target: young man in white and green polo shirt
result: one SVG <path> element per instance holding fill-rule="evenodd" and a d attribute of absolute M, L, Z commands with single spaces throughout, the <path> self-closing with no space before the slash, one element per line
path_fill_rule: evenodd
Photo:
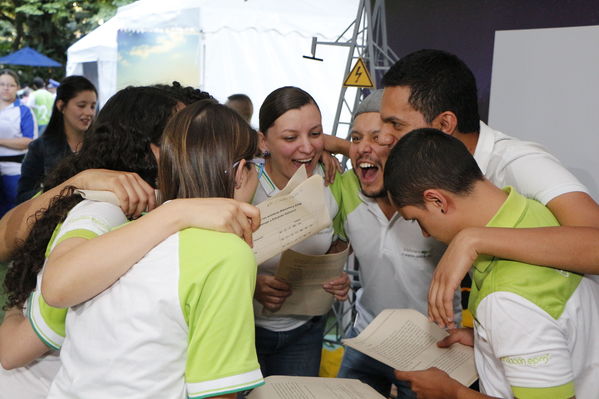
<path fill-rule="evenodd" d="M 474 345 L 477 369 L 483 394 L 470 390 L 437 369 L 414 372 L 396 372 L 397 377 L 410 381 L 413 390 L 425 398 L 482 398 L 491 397 L 528 399 L 539 398 L 567 399 L 595 398 L 599 389 L 599 341 L 594 337 L 599 324 L 599 286 L 588 278 L 565 271 L 480 255 L 473 266 L 472 285 L 469 307 L 475 318 L 475 330 L 452 330 L 449 338 L 443 341 L 443 347 L 455 342 Z M 485 179 L 474 159 L 460 141 L 436 129 L 418 129 L 403 137 L 390 153 L 385 172 L 385 186 L 394 205 L 406 219 L 417 221 L 425 236 L 432 236 L 448 244 L 460 230 L 469 227 L 500 227 L 517 228 L 557 226 L 558 222 L 548 209 L 536 201 L 525 198 L 509 187 L 501 190 Z"/>
<path fill-rule="evenodd" d="M 356 319 L 347 337 L 359 335 L 382 310 L 390 308 L 410 308 L 427 315 L 427 296 L 434 269 L 446 246 L 432 238 L 421 237 L 418 226 L 403 219 L 390 204 L 385 194 L 383 184 L 383 173 L 390 148 L 376 143 L 382 124 L 379 111 L 383 90 L 376 90 L 363 100 L 355 112 L 350 134 L 349 154 L 353 168 L 335 179 L 335 184 L 330 186 L 335 198 L 340 198 L 340 211 L 335 221 L 338 231 L 350 241 L 359 266 L 360 288 L 357 293 L 356 308 Z M 392 368 L 346 346 L 338 377 L 359 379 L 373 387 L 384 396 L 389 396 L 391 385 L 396 384 L 402 398 L 414 397 L 408 386 L 394 378 Z M 455 314 L 460 315 L 461 305 L 458 291 L 454 299 Z"/>
<path fill-rule="evenodd" d="M 83 397 L 88 398 L 120 397 L 135 398 L 163 397 L 168 398 L 206 398 L 250 389 L 263 383 L 255 352 L 252 301 L 256 272 L 255 260 L 251 249 L 237 235 L 190 228 L 174 234 L 158 245 L 108 289 L 94 298 L 68 310 L 58 310 L 47 306 L 39 295 L 31 300 L 30 320 L 39 336 L 52 348 L 61 350 L 62 366 L 50 390 L 49 398 Z M 102 233 L 116 216 L 124 217 L 120 208 L 106 203 L 84 201 L 75 207 L 53 237 L 53 246 L 71 237 L 91 238 Z"/>

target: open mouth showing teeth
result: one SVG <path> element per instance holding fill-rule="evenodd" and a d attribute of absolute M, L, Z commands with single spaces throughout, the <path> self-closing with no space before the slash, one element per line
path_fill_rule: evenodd
<path fill-rule="evenodd" d="M 297 164 L 302 165 L 302 164 L 307 166 L 312 162 L 313 158 L 309 158 L 311 159 L 295 160 L 292 161 Z"/>
<path fill-rule="evenodd" d="M 366 162 L 362 162 L 358 165 L 361 172 L 362 179 L 369 180 L 375 177 L 379 169 L 378 167 L 371 163 Z"/>

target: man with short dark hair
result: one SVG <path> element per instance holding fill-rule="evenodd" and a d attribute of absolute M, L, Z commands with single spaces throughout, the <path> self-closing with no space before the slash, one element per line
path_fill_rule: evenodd
<path fill-rule="evenodd" d="M 338 225 L 338 231 L 350 241 L 359 266 L 360 287 L 356 296 L 356 318 L 347 338 L 360 334 L 382 310 L 390 308 L 410 308 L 426 314 L 428 289 L 434 269 L 445 248 L 441 243 L 431 238 L 422 237 L 416 224 L 405 221 L 390 204 L 383 186 L 383 174 L 390 148 L 376 143 L 381 130 L 380 105 L 383 92 L 377 89 L 361 102 L 355 113 L 350 132 L 349 156 L 354 168 L 337 177 L 336 184 L 330 188 L 339 191 L 335 197 L 341 198 L 340 211 L 335 221 Z M 394 377 L 392 368 L 351 348 L 346 347 L 338 377 L 359 379 L 373 387 L 384 396 L 389 396 L 391 385 L 395 384 L 398 389 L 398 398 L 412 398 L 416 396 L 406 384 L 399 381 Z M 458 292 L 453 302 L 457 317 L 462 306 Z"/>
<path fill-rule="evenodd" d="M 512 186 L 526 197 L 535 199 L 548 207 L 562 225 L 599 227 L 599 207 L 590 196 L 586 188 L 554 157 L 538 144 L 519 140 L 492 129 L 479 120 L 475 77 L 464 62 L 454 55 L 438 50 L 420 50 L 405 56 L 392 66 L 383 77 L 384 92 L 381 110 L 383 124 L 381 142 L 391 144 L 415 128 L 434 127 L 460 140 L 474 157 L 486 178 L 499 187 Z M 466 235 L 469 230 L 465 229 L 451 244 L 437 267 L 429 295 L 429 314 L 442 325 L 451 323 L 451 297 L 477 255 L 474 239 Z M 539 256 L 538 264 L 553 265 L 552 259 L 544 254 L 542 241 L 532 243 L 526 250 L 517 251 L 510 241 L 497 239 L 491 255 L 523 260 L 532 252 Z"/>
<path fill-rule="evenodd" d="M 516 397 L 522 399 L 549 398 L 557 399 L 580 398 L 595 398 L 599 389 L 599 342 L 594 335 L 599 325 L 599 286 L 586 277 L 577 274 L 490 256 L 481 256 L 474 263 L 469 308 L 475 318 L 474 329 L 454 329 L 439 345 L 445 347 L 457 342 L 475 347 L 475 360 L 483 394 L 470 390 L 437 369 L 413 372 L 396 372 L 398 378 L 408 380 L 419 398 L 433 399 L 462 398 Z M 424 235 L 434 237 L 448 245 L 462 229 L 487 226 L 494 228 L 530 228 L 559 225 L 548 209 L 538 202 L 524 197 L 512 187 L 500 189 L 484 177 L 475 160 L 460 141 L 435 129 L 418 129 L 404 136 L 391 151 L 385 170 L 385 187 L 392 203 L 405 219 L 417 221 Z"/>

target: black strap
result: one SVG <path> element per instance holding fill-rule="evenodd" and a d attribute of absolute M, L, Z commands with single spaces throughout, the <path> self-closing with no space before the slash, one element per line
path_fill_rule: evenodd
<path fill-rule="evenodd" d="M 19 154 L 21 155 L 5 156 L 0 156 L 0 162 L 13 162 L 22 163 L 23 160 L 25 156 L 25 154 Z"/>

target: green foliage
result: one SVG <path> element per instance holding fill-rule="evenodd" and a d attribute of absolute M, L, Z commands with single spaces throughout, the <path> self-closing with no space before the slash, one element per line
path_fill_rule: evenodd
<path fill-rule="evenodd" d="M 26 46 L 33 48 L 45 55 L 65 65 L 67 48 L 80 38 L 91 31 L 114 15 L 118 7 L 132 2 L 135 0 L 98 0 L 92 1 L 82 0 L 78 1 L 68 0 L 0 0 L 0 57 Z M 60 80 L 64 75 L 64 68 L 37 68 L 14 66 L 19 72 L 24 82 L 28 82 L 35 76 Z"/>

